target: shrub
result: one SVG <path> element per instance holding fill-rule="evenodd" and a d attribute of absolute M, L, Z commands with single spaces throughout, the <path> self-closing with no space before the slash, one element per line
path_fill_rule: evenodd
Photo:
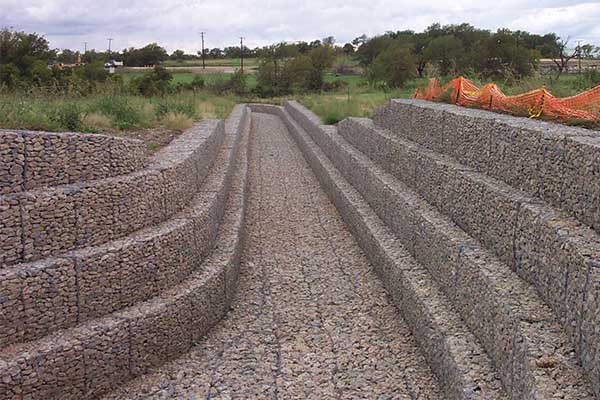
<path fill-rule="evenodd" d="M 96 61 L 77 68 L 76 68 L 74 73 L 86 80 L 92 82 L 103 82 L 107 80 L 109 75 L 101 61 Z"/>
<path fill-rule="evenodd" d="M 174 112 L 170 112 L 165 114 L 162 119 L 162 123 L 166 128 L 175 130 L 179 131 L 183 131 L 190 128 L 193 124 L 193 120 L 185 114 Z"/>
<path fill-rule="evenodd" d="M 230 77 L 229 82 L 230 90 L 237 95 L 243 95 L 247 92 L 246 87 L 246 77 L 241 71 L 237 71 Z"/>
<path fill-rule="evenodd" d="M 195 76 L 190 84 L 192 88 L 197 88 L 199 89 L 204 87 L 205 86 L 205 82 L 204 78 L 200 75 L 199 74 Z"/>
<path fill-rule="evenodd" d="M 71 131 L 79 131 L 82 127 L 82 123 L 81 112 L 79 108 L 76 104 L 64 104 L 55 109 L 54 113 L 51 115 L 50 119 L 54 121 L 58 125 L 60 129 L 63 129 Z"/>
<path fill-rule="evenodd" d="M 181 82 L 177 84 L 176 89 L 179 92 L 187 91 L 188 90 L 197 91 L 203 89 L 205 86 L 205 81 L 203 77 L 199 74 L 195 75 L 192 81 L 188 83 Z"/>
<path fill-rule="evenodd" d="M 97 103 L 95 107 L 105 115 L 112 117 L 114 127 L 118 129 L 131 129 L 140 123 L 140 115 L 129 103 L 126 97 L 114 96 L 101 98 Z"/>
<path fill-rule="evenodd" d="M 19 69 L 13 64 L 0 64 L 0 85 L 4 85 L 11 88 L 17 85 L 19 78 Z"/>
<path fill-rule="evenodd" d="M 41 86 L 49 84 L 53 77 L 52 75 L 52 71 L 47 67 L 47 63 L 41 60 L 37 60 L 30 66 L 28 70 L 28 74 L 32 82 L 33 83 Z"/>
<path fill-rule="evenodd" d="M 163 96 L 170 91 L 170 81 L 172 80 L 172 76 L 164 67 L 157 66 L 152 71 L 145 74 L 141 77 L 133 79 L 130 84 L 130 89 L 134 92 L 148 97 L 155 96 Z"/>
<path fill-rule="evenodd" d="M 578 77 L 577 82 L 578 89 L 582 90 L 586 90 L 600 85 L 600 71 L 589 69 L 582 74 Z"/>
<path fill-rule="evenodd" d="M 243 95 L 247 93 L 246 84 L 246 76 L 239 71 L 236 71 L 229 79 L 225 79 L 221 78 L 213 81 L 207 86 L 213 93 L 220 94 L 231 92 L 235 93 L 237 95 Z"/>

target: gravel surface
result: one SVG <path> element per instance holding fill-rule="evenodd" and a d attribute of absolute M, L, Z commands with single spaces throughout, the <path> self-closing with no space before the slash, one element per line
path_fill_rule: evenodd
<path fill-rule="evenodd" d="M 276 116 L 253 113 L 252 157 L 250 161 L 250 198 L 247 223 L 247 238 L 238 291 L 231 312 L 208 336 L 186 355 L 115 391 L 106 399 L 440 399 L 437 383 L 404 323 L 368 262 L 327 197 L 281 121 Z"/>

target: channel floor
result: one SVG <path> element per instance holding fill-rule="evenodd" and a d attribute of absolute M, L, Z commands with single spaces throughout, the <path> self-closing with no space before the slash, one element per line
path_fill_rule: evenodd
<path fill-rule="evenodd" d="M 252 124 L 249 194 L 245 247 L 238 290 L 232 308 L 223 320 L 187 354 L 115 390 L 106 399 L 437 399 L 442 399 L 437 383 L 404 322 L 363 253 L 325 193 L 281 120 L 276 116 L 254 113 Z"/>

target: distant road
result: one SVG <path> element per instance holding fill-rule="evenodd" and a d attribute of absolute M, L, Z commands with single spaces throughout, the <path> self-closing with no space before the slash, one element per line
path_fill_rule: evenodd
<path fill-rule="evenodd" d="M 206 66 L 206 68 L 195 66 L 167 66 L 166 69 L 174 72 L 179 71 L 188 71 L 194 73 L 201 74 L 224 73 L 235 73 L 240 67 L 228 66 Z M 150 69 L 153 67 L 125 67 L 124 70 L 129 71 L 141 71 Z M 256 70 L 256 66 L 244 66 L 244 73 L 254 73 Z"/>

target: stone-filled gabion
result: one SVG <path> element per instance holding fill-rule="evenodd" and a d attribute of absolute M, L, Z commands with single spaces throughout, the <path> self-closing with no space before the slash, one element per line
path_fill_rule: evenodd
<path fill-rule="evenodd" d="M 18 192 L 23 190 L 24 186 L 25 158 L 25 140 L 21 134 L 13 132 L 4 132 L 0 131 L 0 194 L 5 193 Z"/>
<path fill-rule="evenodd" d="M 0 269 L 0 338 L 2 345 L 13 344 L 4 348 L 0 356 L 0 398 L 61 399 L 97 398 L 115 385 L 157 366 L 189 349 L 193 343 L 201 338 L 227 311 L 237 284 L 240 254 L 243 246 L 247 179 L 247 145 L 251 114 L 245 105 L 237 106 L 225 125 L 212 123 L 213 128 L 225 129 L 215 165 L 184 210 L 178 212 L 170 219 L 153 227 L 141 230 L 125 238 L 32 263 L 16 265 Z M 212 145 L 200 140 L 194 146 Z M 17 342 L 38 339 L 27 343 Z"/>
<path fill-rule="evenodd" d="M 460 164 L 453 160 L 375 126 L 370 120 L 351 118 L 340 122 L 340 134 L 379 165 L 415 190 L 429 202 L 469 234 L 477 238 L 523 278 L 535 287 L 543 299 L 553 310 L 571 338 L 571 342 L 590 374 L 597 374 L 600 363 L 595 350 L 600 340 L 596 335 L 596 340 L 586 339 L 595 335 L 594 330 L 590 332 L 592 315 L 589 299 L 594 298 L 593 289 L 587 282 L 594 281 L 600 262 L 600 236 L 594 231 L 549 205 L 501 182 Z M 426 165 L 413 160 L 408 170 L 416 172 L 414 177 L 395 171 L 389 159 L 394 152 L 406 153 L 408 149 L 418 152 L 420 158 L 429 160 Z M 372 140 L 380 140 L 382 145 L 375 147 L 367 145 Z M 414 183 L 420 180 L 425 184 Z M 589 332 L 583 331 L 586 326 Z"/>
<path fill-rule="evenodd" d="M 481 172 L 502 180 L 511 186 L 522 190 L 572 214 L 579 220 L 600 232 L 600 139 L 600 134 L 594 131 L 478 110 L 462 108 L 451 105 L 415 100 L 393 99 L 375 113 L 374 121 L 377 125 L 389 129 L 392 133 L 454 158 L 459 162 Z"/>
<path fill-rule="evenodd" d="M 139 231 L 125 238 L 67 253 L 58 259 L 45 259 L 41 261 L 13 266 L 0 283 L 0 293 L 6 293 L 6 323 L 0 327 L 0 345 L 33 340 L 44 336 L 50 332 L 101 316 L 148 299 L 162 291 L 181 282 L 188 277 L 212 247 L 223 212 L 233 170 L 234 152 L 238 144 L 241 126 L 250 122 L 239 112 L 231 118 L 241 123 L 231 123 L 216 162 L 202 186 L 186 209 L 167 221 Z M 49 285 L 45 290 L 34 290 L 36 276 L 41 276 L 40 282 Z M 28 293 L 36 294 L 35 298 Z"/>
<path fill-rule="evenodd" d="M 62 133 L 1 129 L 0 134 L 0 193 L 14 193 L 46 186 L 53 186 L 126 174 L 142 168 L 146 159 L 146 147 L 143 141 L 96 134 Z"/>
<path fill-rule="evenodd" d="M 394 146 L 383 137 L 374 138 L 363 126 L 343 134 L 353 137 L 354 143 L 372 158 L 386 167 L 395 153 L 407 155 L 409 163 L 403 170 L 389 168 L 396 174 L 388 175 L 341 138 L 334 129 L 325 128 L 314 123 L 315 117 L 297 103 L 289 102 L 285 108 L 332 161 L 335 166 L 361 194 L 383 221 L 390 227 L 415 259 L 426 267 L 455 306 L 495 363 L 509 395 L 526 398 L 532 390 L 542 397 L 562 392 L 569 398 L 591 398 L 575 357 L 566 358 L 550 372 L 531 367 L 539 360 L 552 355 L 557 351 L 562 355 L 569 354 L 573 346 L 559 327 L 558 320 L 531 287 L 527 285 L 504 263 L 497 259 L 476 241 L 434 209 L 395 177 L 400 177 L 445 214 L 462 223 L 462 228 L 476 237 L 481 237 L 485 245 L 497 253 L 507 252 L 505 259 L 512 267 L 512 240 L 517 218 L 524 196 L 505 185 L 500 185 L 469 168 L 465 168 L 418 145 Z M 560 283 L 560 278 L 548 276 L 538 278 L 541 286 Z M 558 291 L 542 293 L 542 298 L 565 299 Z M 410 138 L 425 144 L 429 139 L 424 135 Z M 440 143 L 433 141 L 426 147 L 439 150 Z M 340 123 L 340 130 L 352 125 L 351 121 Z M 584 368 L 590 381 L 597 378 Z M 560 252 L 558 244 L 546 246 Z M 590 346 L 585 354 L 595 354 Z"/>
<path fill-rule="evenodd" d="M 223 123 L 215 120 L 205 120 L 181 135 L 151 158 L 146 168 L 132 173 L 108 178 L 33 190 L 0 196 L 0 210 L 7 218 L 0 221 L 0 232 L 18 230 L 18 235 L 0 235 L 0 248 L 12 249 L 0 254 L 0 266 L 23 262 L 30 262 L 65 251 L 103 243 L 123 237 L 132 232 L 161 222 L 183 209 L 199 189 L 214 161 L 224 137 Z M 80 135 L 66 135 L 70 142 Z M 20 219 L 20 227 L 15 227 L 17 213 Z M 58 143 L 47 151 L 57 152 Z M 15 238 L 20 238 L 21 244 L 17 246 Z"/>
<path fill-rule="evenodd" d="M 448 301 L 440 292 L 427 273 L 405 250 L 391 232 L 371 210 L 359 194 L 340 174 L 295 120 L 282 107 L 252 106 L 253 110 L 259 110 L 280 116 L 288 128 L 342 216 L 371 260 L 374 268 L 382 278 L 388 290 L 400 308 L 404 318 L 413 330 L 414 337 L 420 344 L 424 354 L 432 369 L 437 374 L 447 399 L 462 399 L 473 395 L 485 398 L 506 399 L 505 393 L 490 361 L 476 339 L 462 323 L 460 317 L 448 307 Z M 320 127 L 325 130 L 334 131 L 333 127 Z"/>

